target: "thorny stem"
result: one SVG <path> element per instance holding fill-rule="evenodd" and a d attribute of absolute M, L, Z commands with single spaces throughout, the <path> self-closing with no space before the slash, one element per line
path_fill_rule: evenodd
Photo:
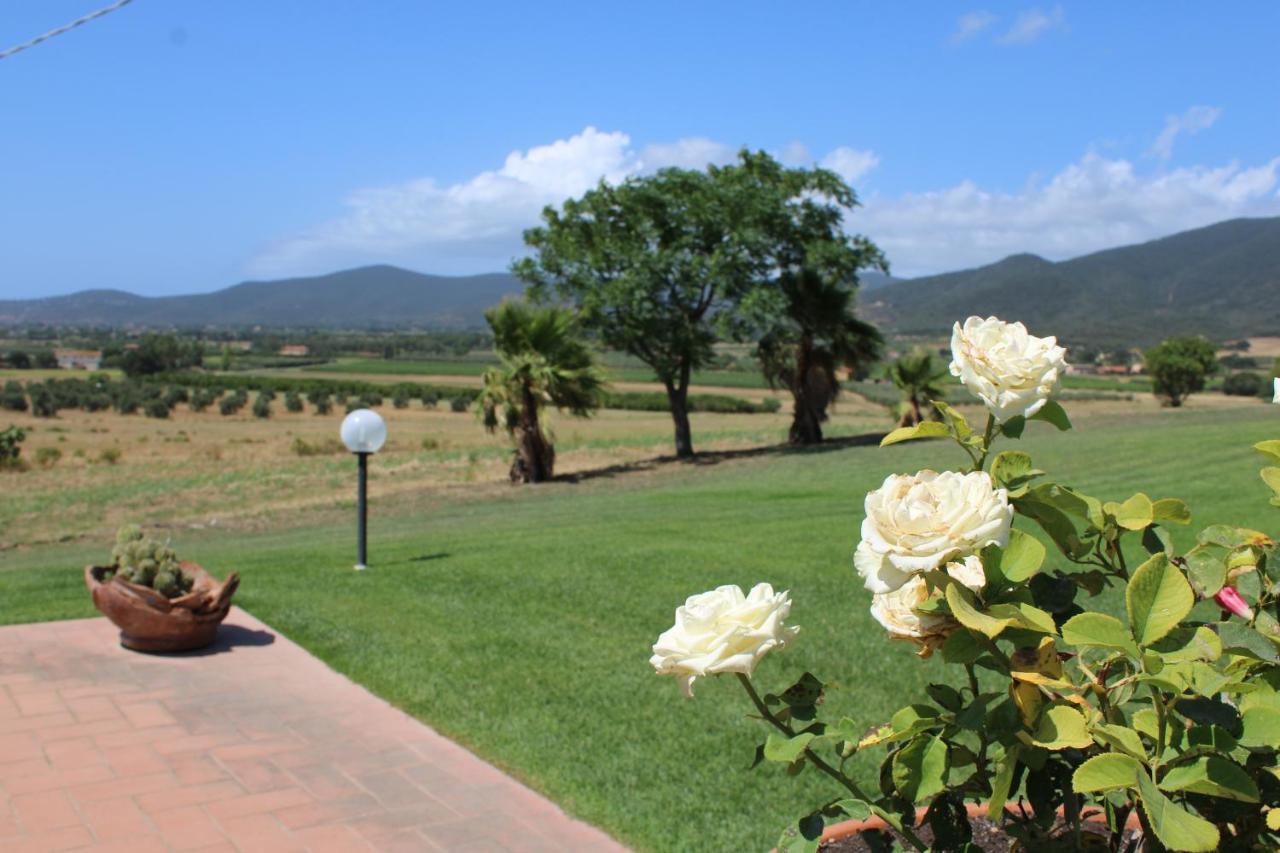
<path fill-rule="evenodd" d="M 977 470 L 982 471 L 985 467 L 986 461 L 990 452 L 996 424 L 994 415 L 989 414 L 987 424 L 984 433 L 982 454 L 980 459 L 977 463 Z"/>
<path fill-rule="evenodd" d="M 815 767 L 838 782 L 858 799 L 869 804 L 874 811 L 883 817 L 885 813 L 883 809 L 871 804 L 872 802 L 851 779 L 816 755 L 813 751 L 806 747 L 803 754 Z M 748 676 L 742 673 L 737 673 L 738 678 L 762 718 L 790 737 L 794 737 L 796 733 L 788 723 L 779 719 L 772 713 L 756 691 Z M 917 850 L 924 851 L 927 847 L 910 828 L 904 825 L 900 832 Z"/>

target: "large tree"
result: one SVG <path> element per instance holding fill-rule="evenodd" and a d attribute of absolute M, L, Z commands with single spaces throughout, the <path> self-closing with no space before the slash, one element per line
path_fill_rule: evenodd
<path fill-rule="evenodd" d="M 554 475 L 554 448 L 544 422 L 549 405 L 579 416 L 587 416 L 603 402 L 603 376 L 572 312 L 559 306 L 537 307 L 509 300 L 484 312 L 494 336 L 494 347 L 502 363 L 484 374 L 480 408 L 486 428 L 494 432 L 501 426 L 516 445 L 510 478 L 526 483 L 547 481 Z"/>
<path fill-rule="evenodd" d="M 903 399 L 900 408 L 899 426 L 913 426 L 925 420 L 932 406 L 926 407 L 929 401 L 942 399 L 944 395 L 942 384 L 948 374 L 948 367 L 936 359 L 931 351 L 923 349 L 916 349 L 899 357 L 887 370 L 888 377 L 902 393 Z"/>
<path fill-rule="evenodd" d="M 1217 371 L 1216 350 L 1210 342 L 1202 337 L 1174 337 L 1165 340 L 1146 352 L 1144 368 L 1153 379 L 1153 393 L 1164 400 L 1165 404 L 1172 407 L 1180 407 L 1185 399 L 1192 393 L 1203 390 L 1206 377 Z"/>

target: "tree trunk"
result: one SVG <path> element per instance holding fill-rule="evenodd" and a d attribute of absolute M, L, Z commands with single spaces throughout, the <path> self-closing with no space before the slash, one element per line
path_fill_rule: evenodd
<path fill-rule="evenodd" d="M 823 437 L 821 427 L 821 413 L 815 398 L 818 391 L 810 380 L 811 345 L 806 336 L 797 347 L 796 371 L 790 384 L 793 397 L 793 420 L 789 433 L 789 442 L 794 445 L 809 445 L 822 443 Z"/>
<path fill-rule="evenodd" d="M 669 379 L 664 380 L 673 421 L 676 456 L 681 459 L 688 459 L 694 457 L 687 403 L 690 369 L 687 364 L 681 368 L 678 382 L 673 382 Z"/>
<path fill-rule="evenodd" d="M 517 449 L 511 472 L 511 480 L 534 484 L 552 479 L 554 466 L 554 449 L 542 434 L 538 416 L 538 400 L 527 385 L 522 388 L 521 422 L 517 439 Z"/>

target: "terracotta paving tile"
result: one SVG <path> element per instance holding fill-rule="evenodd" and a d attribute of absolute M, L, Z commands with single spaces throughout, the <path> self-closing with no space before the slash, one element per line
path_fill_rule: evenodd
<path fill-rule="evenodd" d="M 235 647 L 232 654 L 146 656 L 122 650 L 110 623 L 96 619 L 0 627 L 0 851 L 71 849 L 252 851 L 517 851 L 618 851 L 624 849 L 594 828 L 570 818 L 550 802 L 333 671 L 279 634 L 269 645 Z M 252 631 L 271 631 L 243 611 L 233 610 L 231 622 Z"/>
<path fill-rule="evenodd" d="M 187 806 L 152 814 L 151 819 L 166 843 L 174 850 L 195 850 L 225 842 L 226 837 L 214 820 L 205 813 L 203 809 L 197 806 Z"/>

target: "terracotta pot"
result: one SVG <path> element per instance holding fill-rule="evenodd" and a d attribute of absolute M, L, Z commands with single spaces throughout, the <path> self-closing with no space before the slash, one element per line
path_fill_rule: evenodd
<path fill-rule="evenodd" d="M 184 573 L 193 579 L 192 591 L 170 600 L 153 589 L 126 581 L 115 573 L 114 567 L 85 566 L 85 580 L 97 609 L 119 628 L 121 644 L 127 648 L 147 652 L 185 651 L 205 647 L 215 640 L 218 627 L 229 611 L 231 598 L 239 584 L 238 574 L 232 573 L 220 583 L 197 564 L 184 560 L 180 565 Z"/>
<path fill-rule="evenodd" d="M 882 831 L 890 829 L 884 820 L 874 816 L 865 820 L 850 820 L 825 827 L 821 840 L 825 843 L 840 840 L 869 831 Z M 965 805 L 970 819 L 987 817 L 989 813 L 989 803 L 975 804 L 970 803 Z M 1083 815 L 1085 822 L 1092 823 L 1105 824 L 1105 815 L 1097 809 L 1087 808 Z M 1126 824 L 1128 830 L 1141 832 L 1141 825 L 1138 813 L 1135 809 L 1128 817 Z M 917 810 L 916 822 L 918 826 L 923 825 L 928 808 L 922 807 Z M 1005 810 L 1011 812 L 1011 808 L 1007 805 Z M 1031 810 L 1027 806 L 1027 813 L 1031 815 Z"/>

